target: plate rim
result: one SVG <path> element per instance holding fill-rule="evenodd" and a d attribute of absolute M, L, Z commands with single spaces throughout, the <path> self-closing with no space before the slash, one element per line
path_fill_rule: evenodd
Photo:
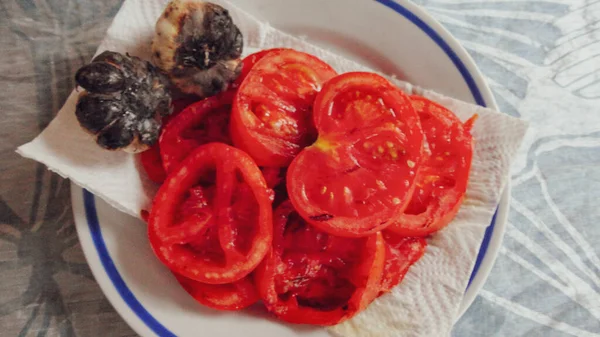
<path fill-rule="evenodd" d="M 76 228 L 86 259 L 98 284 L 115 309 L 134 331 L 143 336 L 149 335 L 176 336 L 148 313 L 131 292 L 117 270 L 108 251 L 101 251 L 104 244 L 95 203 L 95 196 L 71 181 L 71 197 Z M 497 110 L 497 105 L 491 90 L 474 61 L 457 39 L 421 7 L 407 0 L 375 0 L 379 3 L 393 10 L 413 23 L 425 33 L 445 52 L 464 79 L 476 103 Z M 509 208 L 510 187 L 510 179 L 506 184 L 494 216 L 487 228 L 462 301 L 458 310 L 457 321 L 465 313 L 472 303 L 488 277 L 499 252 L 504 235 Z M 100 243 L 94 235 L 100 235 Z"/>

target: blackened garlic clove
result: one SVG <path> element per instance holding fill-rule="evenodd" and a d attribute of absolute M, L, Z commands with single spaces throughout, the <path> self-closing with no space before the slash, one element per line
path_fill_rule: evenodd
<path fill-rule="evenodd" d="M 80 96 L 76 108 L 75 114 L 81 126 L 85 129 L 94 134 L 98 133 L 109 125 L 121 115 L 123 110 L 123 106 L 120 101 L 114 99 L 114 97 L 99 94 L 83 92 Z"/>
<path fill-rule="evenodd" d="M 111 150 L 115 150 L 128 147 L 134 144 L 135 138 L 134 130 L 128 125 L 126 121 L 122 119 L 117 119 L 110 125 L 104 129 L 98 134 L 97 139 L 97 144 L 106 149 Z"/>
<path fill-rule="evenodd" d="M 172 113 L 171 102 L 170 83 L 167 76 L 161 73 L 160 69 L 137 57 L 106 51 L 97 56 L 91 63 L 83 67 L 77 72 L 76 79 L 78 84 L 86 90 L 80 94 L 75 113 L 80 125 L 87 131 L 96 136 L 97 143 L 103 148 L 112 150 L 119 149 L 129 152 L 139 152 L 145 150 L 157 142 L 160 132 L 162 118 Z M 119 81 L 115 80 L 119 76 Z"/>
<path fill-rule="evenodd" d="M 98 55 L 94 58 L 93 58 L 92 62 L 106 62 L 116 64 L 121 64 L 125 63 L 126 59 L 126 56 L 116 52 L 110 51 L 107 50 Z"/>
<path fill-rule="evenodd" d="M 122 91 L 125 86 L 125 78 L 122 71 L 114 64 L 103 62 L 93 62 L 77 70 L 75 77 L 76 83 L 86 90 L 101 93 L 108 93 Z"/>
<path fill-rule="evenodd" d="M 197 88 L 202 88 L 202 96 L 205 97 L 213 96 L 226 90 L 231 82 L 232 82 L 238 77 L 241 70 L 241 63 L 229 61 L 230 62 L 219 62 L 212 67 L 204 71 L 195 71 L 191 72 L 186 68 L 177 68 L 172 71 L 172 81 L 184 92 L 189 93 L 194 93 L 200 95 Z M 239 64 L 240 68 L 232 68 L 233 66 L 237 67 Z"/>
<path fill-rule="evenodd" d="M 151 145 L 155 143 L 158 139 L 161 126 L 156 120 L 152 119 L 147 119 L 140 121 L 137 125 L 137 129 L 139 136 L 139 140 L 142 144 Z"/>
<path fill-rule="evenodd" d="M 173 82 L 182 92 L 206 97 L 214 95 L 227 89 L 231 83 L 238 77 L 241 71 L 241 55 L 243 47 L 243 36 L 233 21 L 227 10 L 218 5 L 208 2 L 189 0 L 172 0 L 167 6 L 157 23 L 155 35 L 152 46 L 154 63 L 168 74 Z"/>

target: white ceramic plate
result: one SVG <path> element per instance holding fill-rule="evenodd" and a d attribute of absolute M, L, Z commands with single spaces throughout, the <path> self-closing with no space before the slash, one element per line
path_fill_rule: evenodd
<path fill-rule="evenodd" d="M 496 108 L 495 102 L 489 89 L 473 61 L 455 39 L 433 19 L 417 6 L 405 0 L 380 0 L 376 1 L 318 0 L 236 0 L 236 4 L 248 12 L 280 29 L 293 34 L 306 36 L 312 42 L 388 74 L 396 74 L 402 79 L 465 101 Z M 143 336 L 259 336 L 263 337 L 310 336 L 328 336 L 324 329 L 295 327 L 255 316 L 263 316 L 259 309 L 235 313 L 220 313 L 200 306 L 180 288 L 170 274 L 153 255 L 146 236 L 145 225 L 140 221 L 121 213 L 77 186 L 72 184 L 72 199 L 76 226 L 85 255 L 96 279 L 109 300 L 120 314 L 136 332 Z M 461 308 L 461 315 L 468 308 L 487 277 L 495 259 L 502 240 L 508 207 L 509 188 L 506 188 L 495 216 L 487 230 Z"/>

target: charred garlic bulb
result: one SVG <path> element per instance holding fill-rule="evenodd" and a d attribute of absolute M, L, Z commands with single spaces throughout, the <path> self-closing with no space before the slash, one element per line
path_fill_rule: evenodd
<path fill-rule="evenodd" d="M 206 97 L 214 95 L 227 89 L 230 83 L 237 78 L 241 70 L 241 56 L 243 45 L 243 37 L 237 26 L 233 22 L 227 10 L 218 5 L 208 2 L 189 0 L 172 0 L 167 6 L 157 23 L 152 47 L 153 63 L 169 74 L 173 83 L 183 92 Z"/>
<path fill-rule="evenodd" d="M 76 109 L 76 116 L 81 126 L 96 137 L 96 141 L 101 147 L 112 150 L 122 149 L 128 152 L 142 152 L 157 141 L 161 127 L 161 121 L 163 117 L 171 113 L 171 95 L 168 89 L 168 78 L 150 63 L 133 56 L 127 56 L 114 52 L 106 51 L 93 59 L 91 63 L 80 68 L 77 72 L 75 77 L 77 84 L 85 90 L 80 94 Z"/>

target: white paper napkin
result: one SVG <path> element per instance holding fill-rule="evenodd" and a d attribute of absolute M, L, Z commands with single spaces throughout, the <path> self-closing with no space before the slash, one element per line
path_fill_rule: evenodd
<path fill-rule="evenodd" d="M 333 334 L 345 337 L 394 336 L 449 336 L 486 228 L 490 222 L 509 174 L 509 168 L 526 130 L 525 122 L 496 112 L 421 89 L 404 82 L 391 79 L 408 92 L 421 94 L 448 107 L 464 121 L 475 113 L 480 116 L 473 130 L 475 145 L 471 176 L 465 201 L 455 220 L 446 228 L 431 238 L 425 254 L 410 270 L 403 282 L 389 293 L 377 299 L 363 312 L 351 320 L 329 329 Z M 88 134 L 81 130 L 74 114 L 77 93 L 73 92 L 54 120 L 35 140 L 20 147 L 17 152 L 23 156 L 43 163 L 51 170 L 87 189 L 116 208 L 138 218 L 141 210 L 148 207 L 157 187 L 146 178 L 136 156 L 122 152 L 110 152 L 99 148 Z M 110 50 L 129 53 L 148 59 L 155 23 L 167 0 L 127 0 L 118 13 L 98 51 Z M 289 47 L 316 55 L 340 72 L 370 69 L 314 46 L 303 40 L 283 33 L 257 20 L 226 1 L 212 0 L 229 9 L 234 20 L 244 34 L 246 55 L 258 49 L 277 47 Z"/>

